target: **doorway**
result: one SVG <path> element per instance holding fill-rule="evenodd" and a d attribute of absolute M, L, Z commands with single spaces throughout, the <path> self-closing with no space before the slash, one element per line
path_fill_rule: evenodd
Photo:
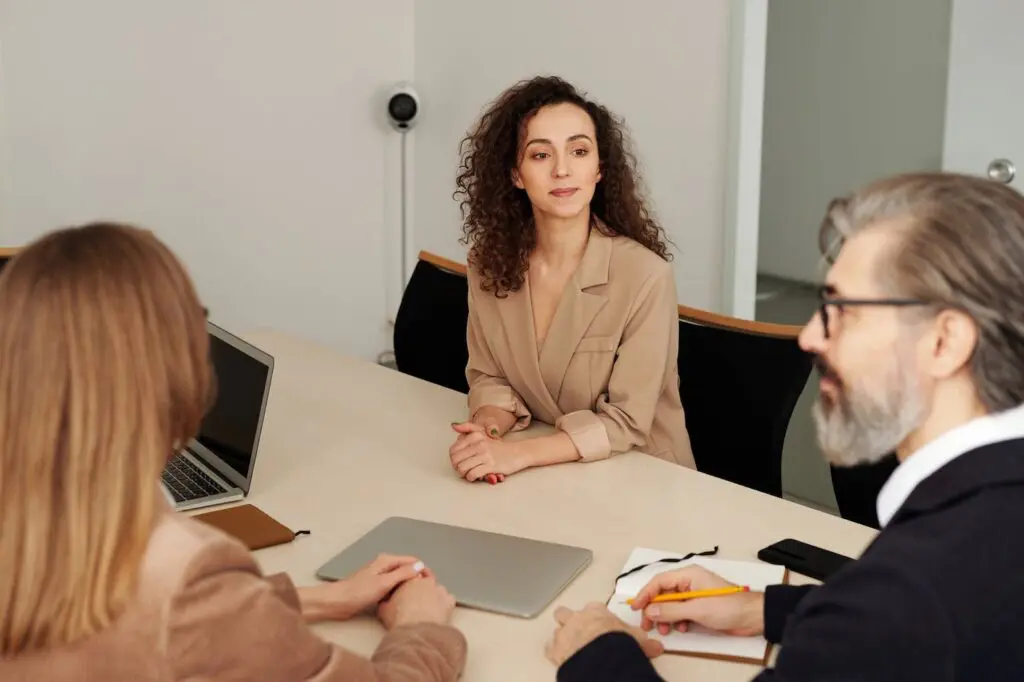
<path fill-rule="evenodd" d="M 817 230 L 829 200 L 876 178 L 904 171 L 942 169 L 943 163 L 952 0 L 769 0 L 764 45 L 762 123 L 758 220 L 754 227 L 757 246 L 754 319 L 802 326 L 817 309 L 817 287 L 825 272 L 818 249 Z M 783 457 L 783 485 L 787 498 L 834 513 L 836 505 L 829 469 L 817 446 L 810 409 L 817 396 L 817 377 L 812 374 L 790 421 Z"/>

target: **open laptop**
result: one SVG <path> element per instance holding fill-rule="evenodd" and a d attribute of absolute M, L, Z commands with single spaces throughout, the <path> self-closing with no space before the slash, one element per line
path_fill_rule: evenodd
<path fill-rule="evenodd" d="M 391 517 L 382 522 L 319 569 L 317 576 L 325 580 L 340 580 L 350 575 L 382 553 L 416 556 L 435 574 L 438 580 L 455 598 L 459 605 L 524 618 L 533 618 L 543 611 L 592 561 L 592 550 L 402 517 Z"/>
<path fill-rule="evenodd" d="M 249 491 L 268 399 L 274 364 L 272 356 L 208 321 L 211 360 L 216 378 L 216 401 L 204 417 L 198 436 L 170 460 L 162 473 L 162 482 L 165 493 L 176 510 L 181 511 L 241 500 Z"/>

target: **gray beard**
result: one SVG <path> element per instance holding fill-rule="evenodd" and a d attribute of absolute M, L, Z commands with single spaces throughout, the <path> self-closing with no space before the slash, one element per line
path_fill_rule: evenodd
<path fill-rule="evenodd" d="M 834 403 L 820 395 L 814 405 L 813 414 L 817 429 L 818 443 L 829 462 L 837 466 L 847 467 L 878 462 L 895 449 L 916 429 L 921 425 L 926 415 L 924 396 L 917 384 L 910 363 L 896 362 L 889 372 L 881 395 L 874 395 L 863 387 L 842 386 Z"/>

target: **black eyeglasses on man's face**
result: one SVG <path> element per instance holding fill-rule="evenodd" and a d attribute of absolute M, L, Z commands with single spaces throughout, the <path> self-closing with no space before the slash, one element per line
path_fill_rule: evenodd
<path fill-rule="evenodd" d="M 844 306 L 893 306 L 902 307 L 928 305 L 928 302 L 919 299 L 899 298 L 875 299 L 850 299 L 837 297 L 835 288 L 829 284 L 819 288 L 818 294 L 820 303 L 818 311 L 822 321 L 824 338 L 830 338 L 830 307 L 836 311 L 833 318 L 841 316 Z"/>

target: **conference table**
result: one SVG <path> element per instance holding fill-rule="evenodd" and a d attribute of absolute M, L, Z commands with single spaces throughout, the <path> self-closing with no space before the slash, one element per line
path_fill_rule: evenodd
<path fill-rule="evenodd" d="M 265 573 L 287 572 L 297 585 L 316 584 L 316 569 L 385 518 L 398 515 L 590 548 L 594 561 L 536 619 L 522 619 L 458 607 L 452 622 L 468 637 L 469 653 L 464 679 L 469 682 L 505 680 L 555 680 L 556 670 L 543 653 L 556 625 L 552 613 L 559 604 L 575 608 L 609 599 L 615 578 L 633 548 L 640 546 L 682 553 L 719 547 L 719 558 L 755 560 L 757 549 L 790 536 L 855 557 L 875 535 L 869 528 L 638 453 L 625 453 L 600 462 L 566 464 L 522 472 L 497 485 L 464 482 L 450 467 L 447 451 L 454 439 L 451 422 L 466 419 L 466 396 L 279 331 L 259 330 L 243 336 L 275 358 L 275 366 L 249 501 L 292 529 L 310 531 L 290 543 L 254 552 Z M 656 660 L 656 667 L 667 680 L 749 681 L 758 671 L 758 666 L 667 653 Z M 385 631 L 368 615 L 348 622 L 316 625 L 321 637 L 369 657 Z M 795 575 L 791 582 L 809 582 Z"/>

